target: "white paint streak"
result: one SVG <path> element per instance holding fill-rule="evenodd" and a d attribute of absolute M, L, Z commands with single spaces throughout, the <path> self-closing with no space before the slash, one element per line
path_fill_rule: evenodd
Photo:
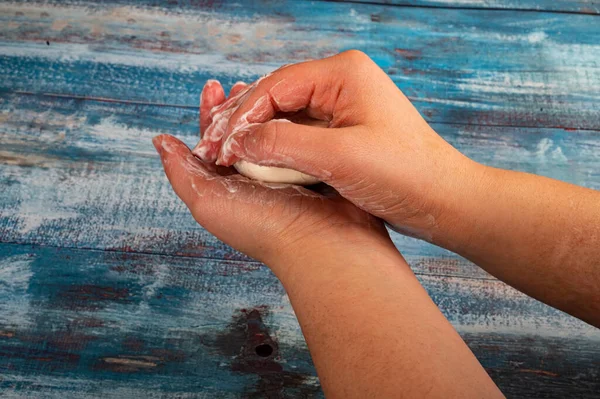
<path fill-rule="evenodd" d="M 265 73 L 273 69 L 274 65 L 257 64 L 241 65 L 237 62 L 228 61 L 223 54 L 190 54 L 170 53 L 168 57 L 161 53 L 146 51 L 141 51 L 133 55 L 130 51 L 108 50 L 97 52 L 87 44 L 70 44 L 54 43 L 49 47 L 45 45 L 34 43 L 3 43 L 0 49 L 0 54 L 5 56 L 26 58 L 43 58 L 54 61 L 70 63 L 79 61 L 90 62 L 98 64 L 108 64 L 141 67 L 149 67 L 185 73 L 204 72 L 213 75 L 222 74 L 248 78 Z"/>
<path fill-rule="evenodd" d="M 30 312 L 31 311 L 30 296 L 27 292 L 33 273 L 31 265 L 35 258 L 25 255 L 14 255 L 0 260 L 0 328 L 5 327 L 11 328 L 12 327 L 27 328 L 33 323 Z"/>
<path fill-rule="evenodd" d="M 29 285 L 29 281 L 33 274 L 30 267 L 33 260 L 33 258 L 26 255 L 16 255 L 0 260 L 0 295 L 1 295 L 9 291 L 27 291 Z"/>
<path fill-rule="evenodd" d="M 538 143 L 536 152 L 534 154 L 538 161 L 541 162 L 553 161 L 563 163 L 569 161 L 563 153 L 561 147 L 556 145 L 551 139 L 547 138 L 542 138 Z"/>
<path fill-rule="evenodd" d="M 36 192 L 30 195 L 20 203 L 17 213 L 20 220 L 19 233 L 25 235 L 35 231 L 45 224 L 54 221 L 65 219 L 75 218 L 79 216 L 78 212 L 74 210 L 72 211 L 60 209 L 60 204 L 37 196 Z"/>
<path fill-rule="evenodd" d="M 500 110 L 504 108 L 499 105 L 488 104 L 472 101 L 453 100 L 437 98 L 425 97 L 417 97 L 409 96 L 410 101 L 424 102 L 435 103 L 460 107 L 480 109 L 487 110 Z"/>
<path fill-rule="evenodd" d="M 112 358 L 104 358 L 102 359 L 105 363 L 122 365 L 127 367 L 138 368 L 153 368 L 157 366 L 156 361 L 160 359 L 154 358 L 155 361 L 150 361 L 142 359 L 132 358 Z"/>
<path fill-rule="evenodd" d="M 112 44 L 115 36 L 123 38 L 135 36 L 135 40 L 131 43 L 124 41 L 113 47 L 103 46 L 100 52 L 94 45 L 52 43 L 50 47 L 43 43 L 19 43 L 14 45 L 4 42 L 0 48 L 0 54 L 16 56 L 39 56 L 64 61 L 88 60 L 93 62 L 168 69 L 189 72 L 201 70 L 216 74 L 221 73 L 241 77 L 262 75 L 278 65 L 277 61 L 267 66 L 268 60 L 258 65 L 253 61 L 267 47 L 273 50 L 298 48 L 303 53 L 303 57 L 318 58 L 323 53 L 335 53 L 352 39 L 339 38 L 334 42 L 322 39 L 319 32 L 302 31 L 296 33 L 294 21 L 286 17 L 261 18 L 257 16 L 233 17 L 227 10 L 212 12 L 189 8 L 183 13 L 168 8 L 125 6 L 107 6 L 100 10 L 72 4 L 68 6 L 48 5 L 43 8 L 49 15 L 45 20 L 54 22 L 55 28 L 71 25 L 82 35 L 89 35 L 101 41 L 108 36 Z M 3 3 L 3 14 L 8 15 L 22 13 L 26 21 L 11 29 L 16 30 L 25 26 L 32 20 L 39 21 L 40 6 L 16 3 Z M 160 40 L 168 40 L 174 45 L 164 47 Z M 52 23 L 48 21 L 47 29 L 52 29 Z M 164 39 L 157 39 L 157 34 L 163 35 Z M 2 26 L 1 32 L 9 28 Z M 352 30 L 360 30 L 354 25 Z"/>

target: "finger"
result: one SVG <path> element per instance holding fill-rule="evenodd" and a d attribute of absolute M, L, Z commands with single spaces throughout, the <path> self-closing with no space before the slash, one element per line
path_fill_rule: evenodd
<path fill-rule="evenodd" d="M 278 112 L 293 112 L 304 109 L 310 117 L 323 120 L 333 120 L 339 105 L 337 101 L 346 83 L 352 85 L 356 73 L 365 62 L 373 62 L 365 55 L 357 51 L 350 51 L 327 58 L 290 65 L 279 69 L 259 80 L 249 96 L 231 116 L 228 132 L 236 129 L 240 124 L 265 122 L 270 119 Z M 353 93 L 359 103 L 361 93 Z M 349 69 L 349 64 L 355 67 Z"/>
<path fill-rule="evenodd" d="M 247 84 L 243 82 L 239 81 L 232 86 L 232 87 L 229 94 L 229 98 L 236 96 L 239 92 L 245 88 L 246 88 Z"/>
<path fill-rule="evenodd" d="M 361 84 L 355 84 L 356 76 L 366 63 L 372 63 L 365 54 L 353 51 L 320 60 L 301 63 L 282 68 L 256 82 L 236 110 L 224 106 L 215 111 L 229 119 L 220 127 L 226 129 L 222 136 L 222 142 L 227 141 L 228 137 L 255 124 L 265 122 L 271 119 L 279 112 L 287 113 L 302 110 L 312 118 L 329 121 L 331 127 L 358 125 L 362 109 L 362 92 L 364 76 L 362 76 Z M 348 70 L 348 63 L 357 64 L 355 70 Z M 352 99 L 346 93 L 350 88 L 352 92 Z M 217 163 L 223 163 L 220 158 Z"/>
<path fill-rule="evenodd" d="M 231 216 L 233 210 L 237 209 L 243 212 L 240 207 L 244 207 L 236 199 L 238 195 L 242 198 L 250 197 L 246 185 L 239 175 L 225 177 L 218 175 L 216 165 L 203 163 L 193 155 L 185 144 L 172 136 L 166 135 L 159 135 L 152 140 L 161 157 L 165 173 L 176 194 L 187 206 L 195 220 L 214 234 L 220 236 L 220 227 L 223 223 L 223 218 Z"/>
<path fill-rule="evenodd" d="M 211 80 L 207 81 L 203 88 L 200 99 L 200 132 L 201 138 L 206 128 L 212 123 L 212 116 L 210 112 L 215 106 L 222 104 L 226 100 L 225 93 L 221 84 L 216 80 Z"/>
<path fill-rule="evenodd" d="M 161 157 L 165 173 L 175 192 L 192 212 L 198 197 L 203 193 L 210 193 L 215 180 L 219 177 L 214 166 L 209 164 L 204 164 L 194 157 L 186 145 L 174 137 L 167 135 L 161 135 L 153 138 L 153 143 Z"/>
<path fill-rule="evenodd" d="M 284 120 L 272 120 L 266 123 L 258 124 L 239 134 L 231 135 L 223 145 L 223 157 L 225 165 L 239 158 L 263 166 L 272 166 L 292 169 L 315 177 L 322 181 L 328 182 L 332 180 L 338 171 L 352 168 L 353 160 L 352 154 L 357 151 L 352 145 L 360 127 L 339 128 L 335 129 L 301 125 Z"/>
<path fill-rule="evenodd" d="M 223 217 L 233 217 L 235 213 L 242 217 L 255 214 L 259 206 L 271 205 L 284 202 L 296 196 L 321 198 L 319 195 L 303 188 L 289 185 L 263 184 L 255 181 L 251 181 L 239 175 L 220 176 L 215 165 L 203 163 L 194 156 L 185 144 L 172 136 L 166 135 L 161 135 L 153 138 L 153 143 L 160 155 L 165 172 L 175 192 L 190 210 L 196 220 L 214 234 L 218 235 L 223 226 Z"/>
<path fill-rule="evenodd" d="M 305 126 L 316 126 L 326 128 L 329 126 L 329 122 L 308 117 L 308 115 L 303 111 L 297 113 L 286 116 L 286 118 L 281 121 L 289 121 Z M 224 145 L 218 149 L 219 153 L 217 160 L 217 165 L 227 165 L 236 163 L 239 159 L 231 152 L 230 145 L 233 140 L 227 140 L 228 146 Z M 228 137 L 236 136 L 244 134 L 258 124 L 254 124 L 243 131 L 239 131 Z"/>
<path fill-rule="evenodd" d="M 192 151 L 197 156 L 205 162 L 211 163 L 215 162 L 221 146 L 222 138 L 227 127 L 227 124 L 231 115 L 247 97 L 252 86 L 248 85 L 244 87 L 238 87 L 235 95 L 231 96 L 223 103 L 212 108 L 210 111 L 211 124 L 203 131 L 202 139 Z"/>

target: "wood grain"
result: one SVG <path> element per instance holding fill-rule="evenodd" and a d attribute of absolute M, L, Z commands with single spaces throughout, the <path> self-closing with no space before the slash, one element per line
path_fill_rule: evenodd
<path fill-rule="evenodd" d="M 199 227 L 170 188 L 151 142 L 152 136 L 163 133 L 173 134 L 193 146 L 198 138 L 198 111 L 193 109 L 10 94 L 1 94 L 0 108 L 3 121 L 0 127 L 0 180 L 5 188 L 0 193 L 0 241 L 70 247 L 149 252 L 213 258 L 229 258 L 242 259 L 240 255 Z M 438 124 L 434 126 L 442 136 L 470 157 L 489 165 L 541 174 L 597 189 L 600 189 L 600 133 L 593 131 L 533 128 L 510 128 Z M 406 255 L 435 255 L 448 253 L 423 242 L 394 235 L 397 244 Z"/>
<path fill-rule="evenodd" d="M 218 78 L 228 87 L 238 80 L 252 80 L 284 63 L 322 57 L 353 47 L 366 51 L 386 71 L 445 139 L 473 159 L 490 165 L 541 174 L 600 190 L 600 36 L 596 16 L 572 13 L 597 13 L 597 2 L 553 1 L 397 0 L 410 7 L 369 4 L 293 1 L 236 2 L 195 0 L 123 0 L 97 1 L 4 2 L 0 7 L 0 348 L 0 393 L 6 397 L 187 397 L 202 398 L 323 397 L 310 358 L 284 290 L 266 267 L 234 251 L 197 225 L 171 190 L 150 141 L 155 134 L 171 133 L 193 146 L 198 137 L 198 96 L 206 78 Z M 600 331 L 523 295 L 463 259 L 427 243 L 393 234 L 393 239 L 435 302 L 451 321 L 508 397 L 595 397 L 600 389 Z M 273 356 L 260 357 L 255 348 L 263 343 L 273 349 Z M 537 8 L 550 12 L 499 11 L 495 8 Z"/>
<path fill-rule="evenodd" d="M 283 288 L 267 268 L 255 263 L 219 260 L 200 262 L 196 259 L 168 256 L 0 244 L 0 368 L 3 376 L 0 387 L 5 394 L 28 392 L 30 396 L 57 397 L 64 393 L 100 397 L 180 396 L 189 397 L 261 397 L 266 391 L 277 397 L 320 397 L 320 389 L 300 330 Z M 596 376 L 600 351 L 598 334 L 592 329 L 493 280 L 434 276 L 420 273 L 417 266 L 418 278 L 466 340 L 482 363 L 507 395 L 539 397 L 592 396 L 600 387 Z M 261 357 L 254 351 L 258 345 L 269 345 L 275 350 L 271 356 Z M 502 324 L 509 322 L 516 330 L 512 332 Z M 567 337 L 560 333 L 567 329 L 571 332 Z"/>
<path fill-rule="evenodd" d="M 147 393 L 143 376 L 159 374 L 165 377 L 150 387 L 160 392 L 187 392 L 200 383 L 207 397 L 226 382 L 242 392 L 262 392 L 265 378 L 284 391 L 293 386 L 310 393 L 318 391 L 301 335 L 282 289 L 267 269 L 227 247 L 196 225 L 183 204 L 173 195 L 149 140 L 157 133 L 171 133 L 192 145 L 197 138 L 197 109 L 72 99 L 49 96 L 1 94 L 0 177 L 4 189 L 0 194 L 0 240 L 7 259 L 3 265 L 5 298 L 1 300 L 0 319 L 6 321 L 1 330 L 9 345 L 3 349 L 4 368 L 12 373 L 7 383 L 17 383 L 20 391 L 53 393 L 56 385 L 61 389 L 96 390 L 124 397 Z M 600 366 L 595 361 L 600 333 L 587 325 L 514 291 L 464 260 L 421 241 L 394 235 L 395 241 L 436 303 L 475 349 L 477 355 L 507 393 L 545 391 L 556 398 L 570 391 L 585 395 L 597 387 L 593 376 Z M 511 128 L 436 124 L 436 128 L 454 145 L 476 159 L 493 165 L 534 171 L 592 187 L 600 187 L 600 142 L 597 132 L 533 128 Z M 240 309 L 256 309 L 262 320 L 283 302 L 285 319 L 273 318 L 272 329 L 294 332 L 278 338 L 277 347 L 293 346 L 282 364 L 304 366 L 300 376 L 278 364 L 276 373 L 267 378 L 259 366 L 217 355 L 213 342 L 233 324 L 247 322 Z M 211 327 L 197 333 L 209 341 L 201 358 L 188 324 L 208 317 Z M 91 331 L 71 331 L 69 319 L 93 324 Z M 191 305 L 187 290 L 202 291 L 208 296 Z M 173 349 L 171 330 L 190 333 Z M 123 350 L 123 341 L 144 341 L 143 349 Z M 228 364 L 227 373 L 214 370 L 214 364 Z M 582 358 L 575 351 L 584 346 L 591 353 Z M 166 350 L 176 350 L 178 358 L 165 357 Z M 104 378 L 117 378 L 122 384 L 107 384 Z M 170 301 L 156 299 L 166 289 Z M 246 371 L 230 377 L 232 367 Z M 196 361 L 183 364 L 178 359 L 191 357 Z M 139 330 L 128 324 L 133 314 Z M 125 334 L 112 323 L 127 325 Z M 561 348 L 558 356 L 545 345 Z M 194 309 L 192 314 L 179 315 L 183 309 Z M 33 375 L 43 381 L 33 387 Z M 575 375 L 587 376 L 577 382 Z"/>
<path fill-rule="evenodd" d="M 80 2 L 69 5 L 10 4 L 3 7 L 0 28 L 0 72 L 4 77 L 0 90 L 84 96 L 195 107 L 203 84 L 209 78 L 217 78 L 229 86 L 237 80 L 252 80 L 282 64 L 327 56 L 349 48 L 363 49 L 384 69 L 431 122 L 542 127 L 559 127 L 600 130 L 600 112 L 597 106 L 600 95 L 600 71 L 596 53 L 600 53 L 600 32 L 596 16 L 546 13 L 516 13 L 512 11 L 423 9 L 362 4 L 316 3 L 287 1 L 265 4 L 252 2 L 243 8 L 224 1 L 211 9 L 164 2 L 165 7 L 149 8 L 141 3 L 108 3 L 101 6 Z"/>

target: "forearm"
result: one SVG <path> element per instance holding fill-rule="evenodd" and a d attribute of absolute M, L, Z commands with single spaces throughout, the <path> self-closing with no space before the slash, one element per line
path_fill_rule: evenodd
<path fill-rule="evenodd" d="M 434 238 L 434 242 L 464 256 L 507 283 L 526 293 L 595 325 L 600 327 L 600 192 L 579 187 L 555 180 L 529 174 L 479 166 L 455 197 L 447 202 L 451 204 Z"/>
<path fill-rule="evenodd" d="M 451 397 L 502 397 L 500 393 L 463 341 L 428 296 L 405 262 L 392 245 L 385 248 L 369 245 L 371 247 L 327 248 L 312 247 L 307 254 L 296 259 L 280 262 L 274 269 L 287 291 L 305 336 L 325 392 L 328 397 L 421 397 L 425 395 Z"/>

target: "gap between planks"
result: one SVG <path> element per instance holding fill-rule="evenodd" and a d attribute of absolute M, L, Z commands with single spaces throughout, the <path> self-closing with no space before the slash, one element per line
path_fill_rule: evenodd
<path fill-rule="evenodd" d="M 103 97 L 86 96 L 56 93 L 38 93 L 29 91 L 9 90 L 4 93 L 28 96 L 57 98 L 88 101 L 134 105 L 156 106 L 168 108 L 189 109 L 194 110 L 199 109 L 199 106 L 194 106 L 179 104 L 158 103 L 135 100 L 128 100 Z M 533 126 L 502 124 L 488 124 L 457 122 L 431 121 L 426 122 L 430 124 L 449 125 L 472 126 L 500 127 L 511 128 L 537 128 Z M 542 126 L 545 128 L 552 129 L 583 130 L 595 132 L 600 132 L 600 129 L 593 129 L 591 128 L 581 129 L 570 126 L 559 125 L 561 126 Z M 407 96 L 411 102 L 418 101 L 421 99 Z"/>
<path fill-rule="evenodd" d="M 248 263 L 268 267 L 261 262 L 255 260 L 250 258 L 246 260 L 242 259 L 226 259 L 217 257 L 195 256 L 158 252 L 154 252 L 134 250 L 127 251 L 116 249 L 103 249 L 88 247 L 59 246 L 46 244 L 9 241 L 0 241 L 0 245 L 27 246 L 34 248 L 38 247 L 45 248 L 53 248 L 72 251 L 81 251 L 103 253 L 126 254 L 173 258 L 180 259 L 192 259 L 233 263 Z M 456 278 L 465 280 L 484 281 L 500 281 L 493 277 L 476 277 L 464 276 L 440 273 L 425 273 L 412 270 L 416 276 L 424 276 L 443 277 Z"/>
<path fill-rule="evenodd" d="M 316 0 L 320 2 L 333 3 L 362 4 L 366 5 L 387 7 L 410 8 L 435 9 L 450 10 L 481 11 L 502 11 L 525 12 L 564 14 L 586 15 L 596 17 L 600 16 L 600 13 L 590 10 L 590 12 L 581 11 L 559 10 L 509 7 L 505 8 L 499 7 L 486 7 L 464 6 L 451 6 L 439 5 L 417 4 L 402 4 L 390 3 L 383 1 L 371 1 L 349 0 Z"/>

